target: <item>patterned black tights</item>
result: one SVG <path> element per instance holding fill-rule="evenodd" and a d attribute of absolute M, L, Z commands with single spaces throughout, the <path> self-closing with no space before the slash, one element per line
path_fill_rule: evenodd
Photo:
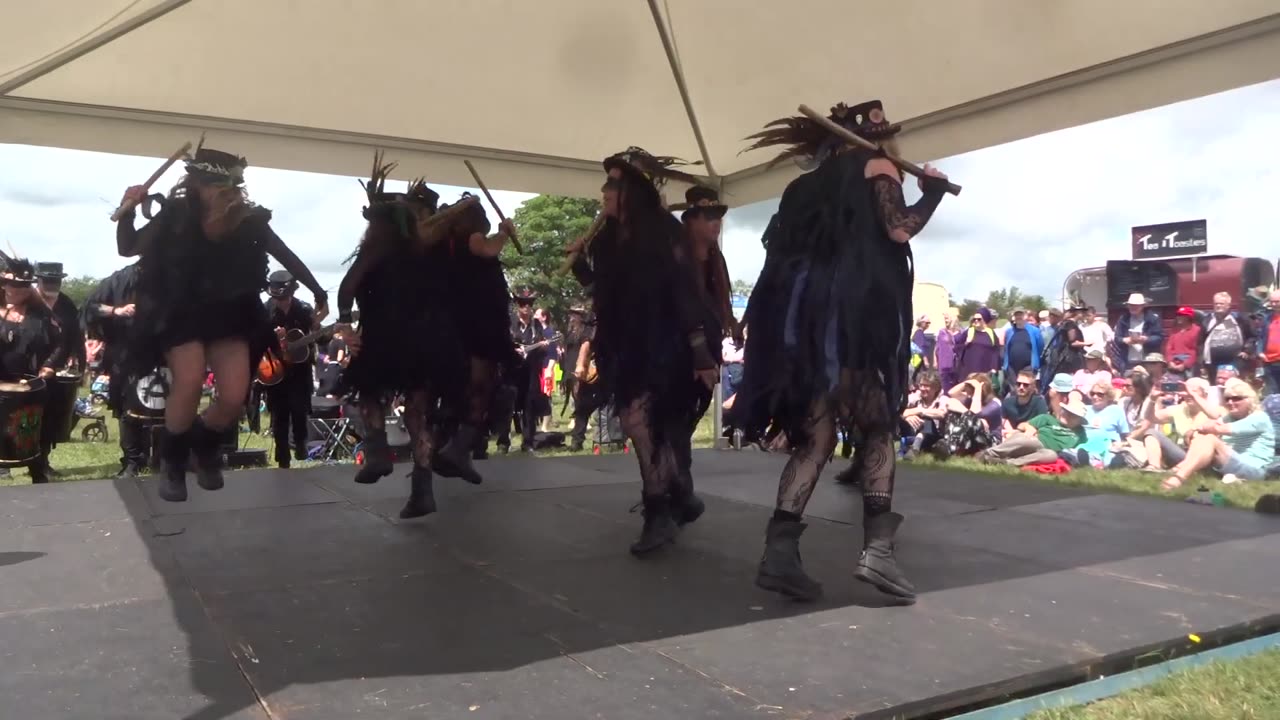
<path fill-rule="evenodd" d="M 670 489 L 679 469 L 676 455 L 670 442 L 665 437 L 655 437 L 651 419 L 651 396 L 645 395 L 632 402 L 618 414 L 624 433 L 631 439 L 640 468 L 643 486 L 643 496 L 650 497 L 665 495 Z"/>

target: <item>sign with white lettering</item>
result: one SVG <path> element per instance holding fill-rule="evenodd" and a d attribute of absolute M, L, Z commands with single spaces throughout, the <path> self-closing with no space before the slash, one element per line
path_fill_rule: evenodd
<path fill-rule="evenodd" d="M 1131 230 L 1132 246 L 1132 259 L 1137 260 L 1204 255 L 1208 253 L 1207 238 L 1207 221 L 1202 219 L 1196 220 L 1135 227 Z"/>

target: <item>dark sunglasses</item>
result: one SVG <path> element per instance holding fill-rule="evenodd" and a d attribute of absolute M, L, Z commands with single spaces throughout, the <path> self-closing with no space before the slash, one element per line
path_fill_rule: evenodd
<path fill-rule="evenodd" d="M 1033 384 L 1028 382 L 1017 382 L 1015 383 L 1016 387 L 1033 387 Z"/>
<path fill-rule="evenodd" d="M 1228 402 L 1237 402 L 1244 401 L 1246 398 L 1243 396 L 1225 396 L 1223 399 Z"/>
<path fill-rule="evenodd" d="M 1090 392 L 1090 397 L 1100 398 L 1108 397 L 1108 393 L 1098 392 Z"/>

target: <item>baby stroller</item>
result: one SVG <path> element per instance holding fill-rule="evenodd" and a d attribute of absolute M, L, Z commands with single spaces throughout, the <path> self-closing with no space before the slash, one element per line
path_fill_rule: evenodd
<path fill-rule="evenodd" d="M 93 404 L 97 405 L 106 403 L 108 398 L 108 390 L 110 379 L 108 375 L 104 374 L 99 374 L 93 378 L 90 387 L 91 399 Z"/>
<path fill-rule="evenodd" d="M 70 428 L 73 432 L 82 419 L 89 421 L 81 430 L 81 438 L 86 442 L 109 442 L 109 431 L 103 415 L 100 411 L 96 410 L 90 399 L 86 398 L 81 398 L 76 401 L 74 414 Z"/>

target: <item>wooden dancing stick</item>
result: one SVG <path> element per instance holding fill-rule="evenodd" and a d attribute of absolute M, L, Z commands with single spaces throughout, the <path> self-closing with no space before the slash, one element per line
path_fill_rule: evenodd
<path fill-rule="evenodd" d="M 478 187 L 486 197 L 494 209 L 501 221 L 505 221 L 506 217 L 481 179 L 473 165 L 469 160 L 464 160 L 464 163 L 472 175 Z M 513 231 L 510 237 L 511 241 L 519 253 L 523 255 L 523 249 L 515 233 Z"/>
<path fill-rule="evenodd" d="M 865 149 L 880 152 L 897 167 L 901 170 L 918 178 L 926 177 L 924 170 L 915 164 L 897 157 L 873 143 L 832 121 L 825 116 L 802 104 L 798 108 L 801 113 L 841 139 Z M 944 181 L 948 193 L 959 195 L 962 190 L 961 186 L 949 181 Z"/>
<path fill-rule="evenodd" d="M 600 211 L 594 220 L 582 237 L 582 242 L 578 249 L 569 253 L 557 272 L 562 274 L 569 271 L 579 255 L 586 247 L 604 225 L 606 219 L 603 211 Z"/>
<path fill-rule="evenodd" d="M 193 143 L 187 142 L 167 159 L 150 177 L 142 186 L 144 191 L 149 190 L 154 183 L 175 163 L 185 155 L 190 149 Z M 115 210 L 110 218 L 112 222 L 118 222 L 124 214 L 131 210 L 137 204 L 132 201 L 126 201 Z"/>

